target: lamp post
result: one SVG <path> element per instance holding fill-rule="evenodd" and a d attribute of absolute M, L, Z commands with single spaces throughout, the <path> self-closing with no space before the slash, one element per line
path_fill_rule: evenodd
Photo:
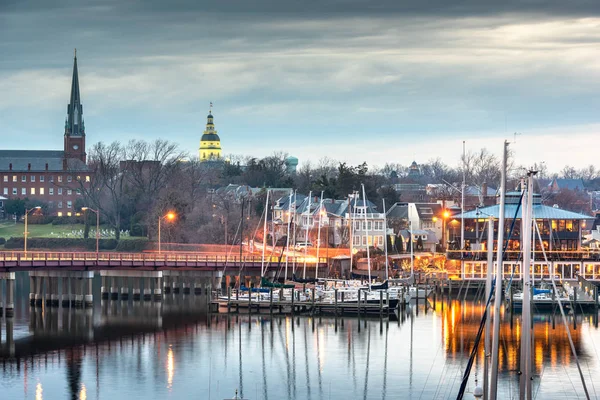
<path fill-rule="evenodd" d="M 165 215 L 161 216 L 159 216 L 158 221 L 158 253 L 161 254 L 161 221 L 162 219 L 166 219 L 168 221 L 173 221 L 176 217 L 175 213 L 171 212 L 169 212 Z"/>
<path fill-rule="evenodd" d="M 96 241 L 96 256 L 98 259 L 99 247 L 99 210 L 95 210 L 91 208 L 87 207 L 82 207 L 81 210 L 85 212 L 88 211 L 94 212 L 96 215 L 96 231 L 95 235 Z"/>
<path fill-rule="evenodd" d="M 24 253 L 26 256 L 27 251 L 27 247 L 28 229 L 28 214 L 33 211 L 41 209 L 41 206 L 37 206 L 27 210 L 26 208 L 25 213 L 25 220 L 24 239 Z"/>

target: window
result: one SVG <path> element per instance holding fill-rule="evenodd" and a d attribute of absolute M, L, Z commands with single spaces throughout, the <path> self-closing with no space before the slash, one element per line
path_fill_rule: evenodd
<path fill-rule="evenodd" d="M 354 230 L 360 230 L 361 228 L 361 222 L 359 221 L 354 221 Z"/>
<path fill-rule="evenodd" d="M 4 175 L 3 178 L 3 182 L 8 182 L 8 175 Z"/>
<path fill-rule="evenodd" d="M 362 245 L 365 246 L 367 245 L 367 237 L 363 236 L 362 237 Z"/>
<path fill-rule="evenodd" d="M 40 188 L 39 190 L 39 194 L 42 195 L 46 194 L 45 193 L 45 189 L 44 188 Z"/>
<path fill-rule="evenodd" d="M 58 192 L 57 193 L 58 195 L 62 195 L 62 188 L 58 188 Z"/>
<path fill-rule="evenodd" d="M 22 175 L 21 180 L 22 182 L 26 182 L 26 176 L 24 175 Z"/>
<path fill-rule="evenodd" d="M 67 195 L 70 195 L 68 196 L 72 195 L 72 190 L 70 189 L 67 190 Z"/>
<path fill-rule="evenodd" d="M 12 182 L 17 182 L 17 177 L 18 176 L 14 175 L 12 177 Z"/>
<path fill-rule="evenodd" d="M 54 188 L 49 188 L 49 195 L 54 195 Z"/>
<path fill-rule="evenodd" d="M 67 212 L 67 216 L 70 216 L 68 217 L 72 216 L 72 213 L 71 212 Z"/>
<path fill-rule="evenodd" d="M 36 181 L 35 176 L 36 175 L 31 175 L 30 178 L 31 182 L 35 182 Z"/>
<path fill-rule="evenodd" d="M 3 194 L 6 195 L 8 195 L 8 188 L 5 187 L 3 190 Z"/>
<path fill-rule="evenodd" d="M 60 174 L 58 177 L 58 181 L 59 183 L 62 182 L 62 177 Z"/>
<path fill-rule="evenodd" d="M 367 226 L 368 230 L 372 230 L 372 221 L 368 221 L 368 222 Z"/>
<path fill-rule="evenodd" d="M 58 212 L 57 215 L 58 217 L 62 217 L 63 215 L 63 213 L 62 212 Z"/>
<path fill-rule="evenodd" d="M 384 242 L 383 241 L 383 236 L 377 236 L 376 239 L 377 237 L 377 242 L 378 246 L 383 246 Z"/>
<path fill-rule="evenodd" d="M 26 189 L 27 188 L 21 188 L 21 195 L 25 195 L 27 194 Z"/>
<path fill-rule="evenodd" d="M 353 236 L 353 246 L 360 246 L 361 244 L 361 236 Z"/>
<path fill-rule="evenodd" d="M 426 207 L 424 207 L 420 209 L 422 215 L 432 215 L 433 213 L 432 208 Z"/>
<path fill-rule="evenodd" d="M 51 175 L 50 178 L 50 182 L 52 182 L 53 184 L 54 180 L 54 176 Z"/>
<path fill-rule="evenodd" d="M 59 201 L 58 204 L 58 208 L 61 209 L 63 208 L 63 204 L 62 201 Z M 58 216 L 60 216 L 63 214 L 61 213 L 59 214 L 62 214 Z"/>
<path fill-rule="evenodd" d="M 72 208 L 72 201 L 67 201 L 67 208 L 70 209 Z"/>
<path fill-rule="evenodd" d="M 12 194 L 15 195 L 17 195 L 17 188 L 13 188 L 12 190 Z"/>
<path fill-rule="evenodd" d="M 88 176 L 90 175 L 86 176 L 85 180 L 86 182 L 90 182 L 90 176 Z"/>
<path fill-rule="evenodd" d="M 36 193 L 36 189 L 34 188 L 30 188 L 30 193 L 31 195 L 35 195 Z"/>
<path fill-rule="evenodd" d="M 78 187 L 78 189 L 76 189 L 76 193 L 77 195 L 81 195 L 81 191 Z"/>
<path fill-rule="evenodd" d="M 72 182 L 72 176 L 69 175 L 67 178 L 67 182 Z"/>
<path fill-rule="evenodd" d="M 55 205 L 53 201 L 51 201 L 48 203 L 48 207 L 51 209 L 54 209 Z"/>
<path fill-rule="evenodd" d="M 42 175 L 40 175 L 39 180 L 40 182 L 44 182 L 45 181 L 45 177 Z"/>

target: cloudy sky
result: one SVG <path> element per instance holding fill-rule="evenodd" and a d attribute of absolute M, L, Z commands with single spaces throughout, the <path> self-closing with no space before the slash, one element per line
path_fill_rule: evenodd
<path fill-rule="evenodd" d="M 206 119 L 209 101 L 213 101 L 215 121 L 225 153 L 263 156 L 282 150 L 306 162 L 326 156 L 355 164 L 363 161 L 382 166 L 386 161 L 405 164 L 439 157 L 453 165 L 457 164 L 464 139 L 469 150 L 485 146 L 499 154 L 504 139 L 514 140 L 513 132 L 519 132 L 514 147 L 518 163 L 526 164 L 544 160 L 552 171 L 568 164 L 580 167 L 599 161 L 597 149 L 600 125 L 600 2 L 593 0 L 548 1 L 534 0 L 473 0 L 453 1 L 261 0 L 196 1 L 170 0 L 0 0 L 0 131 L 3 149 L 60 149 L 70 88 L 73 48 L 78 48 L 78 62 L 88 142 L 164 138 L 178 142 L 185 151 L 196 152 Z"/>

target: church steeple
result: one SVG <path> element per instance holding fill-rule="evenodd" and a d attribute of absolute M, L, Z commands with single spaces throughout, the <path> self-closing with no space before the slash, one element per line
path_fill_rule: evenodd
<path fill-rule="evenodd" d="M 70 102 L 67 108 L 67 121 L 65 129 L 65 135 L 80 136 L 85 135 L 85 131 L 83 119 L 83 108 L 81 102 L 79 85 L 76 50 L 75 50 L 72 81 L 71 88 Z"/>
<path fill-rule="evenodd" d="M 81 103 L 77 62 L 77 55 L 75 49 L 72 81 L 71 88 L 70 101 L 67 107 L 67 116 L 65 121 L 64 144 L 64 149 L 65 159 L 76 158 L 86 163 L 85 140 L 85 127 L 83 117 L 83 108 Z"/>

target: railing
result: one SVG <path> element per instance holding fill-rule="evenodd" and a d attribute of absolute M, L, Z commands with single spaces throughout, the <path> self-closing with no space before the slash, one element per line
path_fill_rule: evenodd
<path fill-rule="evenodd" d="M 109 264 L 121 262 L 158 262 L 173 263 L 182 262 L 198 264 L 217 264 L 240 265 L 240 259 L 242 264 L 262 264 L 263 258 L 259 256 L 250 255 L 241 257 L 237 256 L 211 255 L 192 253 L 166 252 L 160 254 L 156 253 L 122 253 L 102 252 L 98 253 L 92 252 L 48 252 L 30 251 L 26 252 L 20 251 L 0 251 L 0 262 L 56 262 L 60 264 L 62 262 L 86 262 L 103 264 L 105 263 Z M 304 263 L 304 257 L 288 257 L 288 263 Z M 264 258 L 264 263 L 277 263 L 280 261 L 279 257 L 273 256 Z M 317 262 L 317 257 L 308 256 L 306 259 L 307 264 L 313 264 Z M 326 257 L 319 257 L 319 263 L 327 263 Z M 281 260 L 282 264 L 287 260 L 284 256 Z"/>
<path fill-rule="evenodd" d="M 585 250 L 573 251 L 566 251 L 556 250 L 550 251 L 546 250 L 545 253 L 549 261 L 578 260 L 600 260 L 600 251 Z M 481 260 L 485 261 L 487 258 L 487 250 L 471 250 L 467 251 L 455 250 L 448 250 L 446 253 L 448 259 L 457 260 Z M 503 253 L 503 257 L 505 261 L 510 260 L 518 260 L 522 258 L 520 250 L 510 250 Z M 535 251 L 535 260 L 544 260 L 544 252 L 540 251 Z M 494 257 L 496 253 L 494 249 Z"/>

